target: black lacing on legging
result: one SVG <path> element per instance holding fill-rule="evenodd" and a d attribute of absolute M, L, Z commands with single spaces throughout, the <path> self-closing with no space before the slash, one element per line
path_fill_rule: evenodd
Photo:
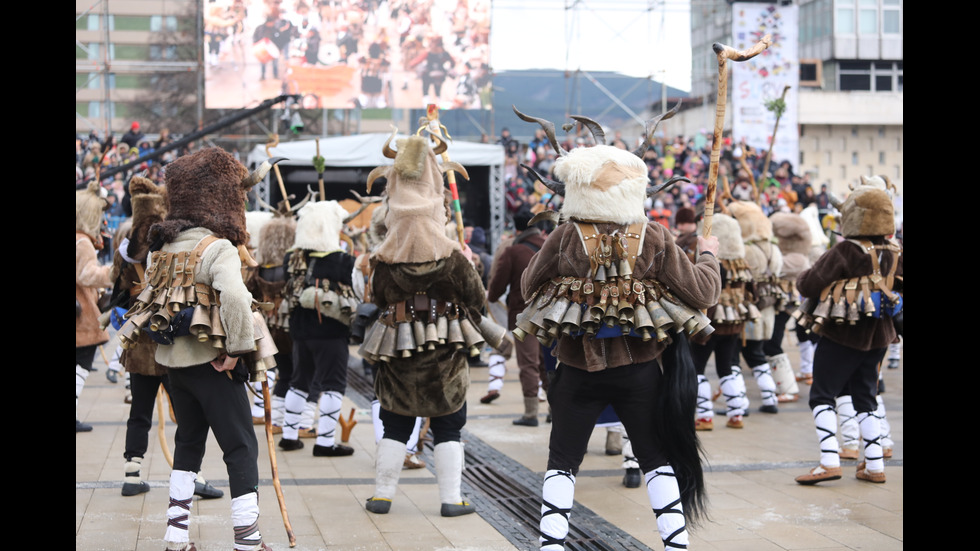
<path fill-rule="evenodd" d="M 189 517 L 188 513 L 171 518 L 168 518 L 168 526 L 172 526 L 179 529 L 188 530 L 188 526 L 186 523 Z M 169 507 L 178 507 L 189 511 L 190 504 L 192 501 L 192 497 L 184 500 L 178 500 L 170 497 Z"/>
<path fill-rule="evenodd" d="M 548 509 L 542 513 L 542 519 L 548 515 L 555 514 L 560 514 L 564 516 L 567 524 L 570 514 L 571 508 L 560 508 L 551 503 L 543 499 L 543 506 Z M 557 538 L 541 532 L 541 546 L 554 545 L 564 546 L 565 538 Z M 556 476 L 563 476 L 571 480 L 571 472 L 560 471 L 544 480 L 547 482 L 548 478 Z"/>

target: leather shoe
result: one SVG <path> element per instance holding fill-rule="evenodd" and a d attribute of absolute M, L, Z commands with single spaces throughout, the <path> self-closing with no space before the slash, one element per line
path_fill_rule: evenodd
<path fill-rule="evenodd" d="M 875 483 L 885 483 L 886 481 L 885 471 L 875 472 L 867 470 L 866 463 L 862 461 L 857 467 L 856 474 L 857 479 Z"/>
<path fill-rule="evenodd" d="M 288 439 L 282 438 L 279 443 L 279 447 L 285 451 L 291 451 L 301 449 L 304 447 L 304 443 L 298 439 Z"/>
<path fill-rule="evenodd" d="M 696 418 L 695 421 L 695 431 L 709 431 L 713 430 L 713 418 Z"/>
<path fill-rule="evenodd" d="M 475 512 L 475 506 L 465 501 L 456 504 L 444 503 L 441 504 L 441 509 L 440 514 L 444 517 L 454 517 L 469 514 Z"/>
<path fill-rule="evenodd" d="M 760 406 L 759 411 L 764 413 L 777 414 L 778 412 L 778 407 L 775 405 L 764 405 Z"/>
<path fill-rule="evenodd" d="M 354 453 L 354 448 L 340 444 L 336 444 L 332 446 L 327 446 L 315 445 L 313 451 L 313 455 L 317 457 L 330 457 L 349 456 Z"/>
<path fill-rule="evenodd" d="M 215 499 L 220 498 L 224 495 L 222 491 L 212 486 L 210 482 L 201 483 L 199 482 L 195 482 L 195 486 L 194 495 L 198 496 L 202 499 Z"/>
<path fill-rule="evenodd" d="M 109 382 L 114 384 L 118 383 L 118 380 L 117 371 L 109 369 L 107 369 L 106 374 L 106 378 Z"/>
<path fill-rule="evenodd" d="M 150 491 L 150 486 L 145 481 L 141 481 L 138 483 L 124 483 L 121 492 L 121 496 L 134 496 Z"/>
<path fill-rule="evenodd" d="M 180 549 L 176 549 L 176 550 L 169 547 L 166 548 L 166 551 L 197 551 L 197 549 L 194 543 L 193 542 L 188 544 L 188 546 Z"/>
<path fill-rule="evenodd" d="M 627 488 L 636 488 L 640 487 L 642 478 L 641 473 L 639 468 L 627 468 L 623 480 L 623 485 Z"/>
<path fill-rule="evenodd" d="M 479 400 L 483 404 L 488 404 L 500 397 L 500 392 L 495 390 L 491 390 Z"/>
<path fill-rule="evenodd" d="M 525 417 L 521 417 L 512 421 L 513 425 L 522 426 L 537 427 L 539 424 L 537 417 Z"/>
<path fill-rule="evenodd" d="M 802 485 L 813 485 L 819 482 L 834 480 L 839 480 L 842 476 L 842 471 L 841 467 L 826 467 L 819 465 L 812 469 L 806 474 L 796 477 L 795 481 Z"/>
<path fill-rule="evenodd" d="M 857 460 L 859 457 L 859 450 L 856 448 L 840 448 L 839 455 L 840 459 L 845 460 Z"/>
<path fill-rule="evenodd" d="M 306 429 L 299 429 L 298 433 L 300 438 L 315 438 L 318 436 L 317 429 L 311 427 Z"/>
<path fill-rule="evenodd" d="M 76 419 L 76 433 L 81 432 L 89 432 L 93 430 L 92 425 L 82 422 Z"/>
<path fill-rule="evenodd" d="M 735 415 L 728 418 L 726 425 L 729 428 L 741 429 L 744 428 L 743 416 L 739 415 Z"/>
<path fill-rule="evenodd" d="M 376 514 L 387 514 L 390 510 L 392 502 L 390 499 L 381 499 L 372 497 L 367 500 L 366 505 L 366 510 Z"/>

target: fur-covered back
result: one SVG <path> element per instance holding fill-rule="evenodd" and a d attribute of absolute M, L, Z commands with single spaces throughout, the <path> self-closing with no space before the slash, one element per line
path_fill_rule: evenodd
<path fill-rule="evenodd" d="M 812 239 L 809 225 L 799 214 L 778 212 L 770 216 L 774 236 L 778 239 L 778 245 L 783 254 L 796 253 L 808 255 Z"/>
<path fill-rule="evenodd" d="M 152 239 L 166 243 L 172 242 L 180 232 L 193 227 L 204 227 L 219 237 L 227 239 L 237 246 L 249 243 L 245 217 L 246 190 L 242 185 L 248 175 L 246 167 L 229 153 L 220 148 L 211 147 L 178 158 L 166 166 L 166 185 L 168 193 L 168 212 L 166 220 L 151 229 Z"/>
<path fill-rule="evenodd" d="M 100 186 L 98 180 L 92 180 L 85 189 L 76 190 L 76 231 L 84 233 L 94 240 L 98 241 L 100 234 L 103 214 L 108 205 L 105 192 Z"/>
<path fill-rule="evenodd" d="M 829 244 L 829 239 L 824 232 L 820 219 L 819 210 L 815 203 L 812 203 L 802 210 L 801 216 L 808 225 L 810 230 L 811 242 L 811 247 L 818 247 L 826 249 Z"/>
<path fill-rule="evenodd" d="M 712 221 L 712 234 L 718 238 L 719 242 L 718 258 L 729 260 L 740 259 L 745 257 L 745 247 L 742 239 L 740 226 L 736 220 L 730 216 L 720 213 L 714 213 Z"/>
<path fill-rule="evenodd" d="M 286 217 L 276 216 L 260 228 L 256 260 L 261 265 L 277 265 L 281 264 L 288 249 L 292 247 L 295 241 L 297 222 L 293 217 Z"/>
<path fill-rule="evenodd" d="M 340 233 L 343 229 L 344 221 L 349 214 L 336 200 L 308 203 L 299 210 L 295 233 L 294 248 L 323 252 L 333 252 L 341 249 L 340 242 Z"/>
<path fill-rule="evenodd" d="M 136 176 L 131 179 L 129 186 L 133 216 L 132 217 L 132 230 L 129 235 L 129 244 L 126 253 L 129 258 L 141 261 L 145 259 L 149 251 L 149 232 L 151 227 L 165 219 L 167 212 L 167 189 L 163 186 L 159 186 L 145 177 Z"/>
<path fill-rule="evenodd" d="M 749 201 L 734 201 L 727 206 L 729 210 L 740 225 L 743 240 L 747 242 L 756 241 L 767 241 L 771 239 L 773 235 L 771 222 L 756 203 Z"/>
<path fill-rule="evenodd" d="M 554 174 L 565 186 L 565 195 L 560 214 L 565 218 L 626 224 L 648 220 L 644 206 L 648 181 L 646 165 L 640 158 L 628 151 L 611 146 L 598 145 L 593 147 L 577 147 L 557 160 L 554 167 Z"/>
<path fill-rule="evenodd" d="M 387 206 L 385 200 L 379 206 L 372 211 L 370 223 L 366 234 L 368 242 L 368 247 L 369 251 L 374 251 L 381 243 L 387 233 L 387 228 L 385 224 L 385 218 L 387 214 Z"/>
<path fill-rule="evenodd" d="M 886 189 L 886 183 L 881 177 L 861 178 L 861 184 L 853 188 L 851 193 L 839 208 L 842 220 L 842 234 L 846 237 L 871 236 L 886 236 L 895 233 L 894 210 L 892 200 Z"/>

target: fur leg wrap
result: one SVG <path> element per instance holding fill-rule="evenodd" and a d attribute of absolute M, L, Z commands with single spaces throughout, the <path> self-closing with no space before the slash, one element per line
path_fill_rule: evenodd
<path fill-rule="evenodd" d="M 548 470 L 545 475 L 542 491 L 542 501 L 540 527 L 540 539 L 541 551 L 560 551 L 564 549 L 564 543 L 568 533 L 570 513 L 574 502 L 574 494 L 575 476 L 566 471 L 554 470 Z"/>
<path fill-rule="evenodd" d="M 697 375 L 698 382 L 697 393 L 696 417 L 700 419 L 706 419 L 713 418 L 713 411 L 711 391 L 711 386 L 706 376 L 702 375 Z"/>
<path fill-rule="evenodd" d="M 752 371 L 755 378 L 761 394 L 761 398 L 763 405 L 777 405 L 776 390 L 776 384 L 773 378 L 768 362 L 760 365 L 752 367 Z"/>
<path fill-rule="evenodd" d="M 463 501 L 460 489 L 464 464 L 464 452 L 462 443 L 457 441 L 450 441 L 441 443 L 434 447 L 433 452 L 436 474 L 440 496 L 440 502 L 444 504 L 461 504 Z"/>
<path fill-rule="evenodd" d="M 677 479 L 671 466 L 663 466 L 644 474 L 646 485 L 651 506 L 656 516 L 658 529 L 666 551 L 687 549 L 689 539 Z"/>
<path fill-rule="evenodd" d="M 877 408 L 875 414 L 879 421 L 881 437 L 881 444 L 883 448 L 894 448 L 894 443 L 891 438 L 890 425 L 888 421 L 884 403 L 882 398 L 879 394 L 877 397 Z"/>
<path fill-rule="evenodd" d="M 180 549 L 189 542 L 189 529 L 190 525 L 189 512 L 195 487 L 196 472 L 174 470 L 171 474 L 170 483 L 170 499 L 167 511 L 167 526 L 164 538 L 167 543 L 167 547 L 173 549 Z"/>
<path fill-rule="evenodd" d="M 124 483 L 129 484 L 134 484 L 139 485 L 141 481 L 141 464 L 144 458 L 140 457 L 132 457 L 124 464 Z"/>
<path fill-rule="evenodd" d="M 316 445 L 331 447 L 335 445 L 335 432 L 343 400 L 343 396 L 338 391 L 327 391 L 322 393 L 319 402 L 320 414 L 318 423 L 318 427 Z"/>
<path fill-rule="evenodd" d="M 720 380 L 720 388 L 726 403 L 727 410 L 726 415 L 729 417 L 745 414 L 747 400 L 744 382 L 739 373 L 734 372 Z M 700 384 L 699 386 L 699 397 L 700 395 Z"/>
<path fill-rule="evenodd" d="M 505 359 L 502 355 L 496 354 L 492 354 L 489 358 L 488 365 L 489 363 L 488 375 L 489 379 L 488 386 L 488 390 L 491 391 L 495 390 L 499 392 L 502 388 L 504 383 L 504 377 L 506 373 Z"/>
<path fill-rule="evenodd" d="M 392 500 L 396 492 L 406 453 L 406 445 L 394 439 L 382 439 L 378 442 L 376 461 L 376 480 L 373 498 L 377 499 Z"/>
<path fill-rule="evenodd" d="M 257 492 L 250 492 L 231 500 L 231 513 L 234 530 L 234 550 L 239 551 L 258 551 L 262 549 L 262 537 L 258 525 L 259 512 Z"/>
<path fill-rule="evenodd" d="M 770 363 L 772 371 L 772 376 L 776 386 L 776 390 L 777 394 L 799 394 L 799 389 L 792 366 L 791 362 L 787 354 L 783 353 L 770 358 Z"/>
<path fill-rule="evenodd" d="M 299 429 L 310 429 L 314 427 L 316 423 L 316 418 L 318 410 L 318 401 L 309 401 L 309 397 L 307 395 L 307 401 L 303 406 L 301 419 L 299 425 Z"/>
<path fill-rule="evenodd" d="M 837 415 L 833 407 L 829 405 L 819 405 L 813 408 L 812 412 L 814 419 L 818 441 L 820 449 L 820 464 L 824 467 L 840 467 L 839 446 L 836 435 L 837 431 Z"/>
<path fill-rule="evenodd" d="M 857 413 L 853 405 L 852 398 L 850 395 L 844 395 L 836 398 L 836 407 L 840 428 L 841 444 L 843 448 L 852 449 L 857 450 L 860 446 L 860 429 L 857 420 Z"/>
<path fill-rule="evenodd" d="M 76 363 L 76 409 L 77 411 L 78 402 L 84 386 L 85 382 L 88 377 L 90 372 L 82 367 L 82 366 Z"/>
<path fill-rule="evenodd" d="M 880 423 L 874 412 L 862 412 L 857 414 L 857 420 L 860 427 L 861 436 L 864 444 L 864 457 L 868 471 L 876 472 L 880 472 L 884 470 L 883 453 L 881 443 L 881 434 Z"/>
<path fill-rule="evenodd" d="M 294 440 L 298 439 L 298 433 L 301 425 L 304 409 L 307 403 L 308 394 L 306 392 L 292 388 L 290 388 L 285 397 L 284 402 L 285 407 L 282 437 L 285 439 Z"/>

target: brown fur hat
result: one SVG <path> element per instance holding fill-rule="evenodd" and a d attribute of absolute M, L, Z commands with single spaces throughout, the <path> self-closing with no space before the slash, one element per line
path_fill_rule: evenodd
<path fill-rule="evenodd" d="M 697 223 L 697 217 L 695 212 L 693 208 L 689 207 L 683 207 L 678 209 L 675 217 L 675 225 Z"/>
<path fill-rule="evenodd" d="M 895 233 L 894 210 L 892 200 L 886 190 L 888 183 L 884 178 L 878 176 L 867 178 L 862 176 L 859 186 L 851 186 L 852 192 L 838 207 L 841 212 L 842 224 L 842 236 L 847 237 L 870 236 L 886 236 Z"/>
<path fill-rule="evenodd" d="M 223 149 L 212 146 L 178 158 L 166 166 L 166 185 L 168 192 L 168 213 L 164 222 L 155 225 L 151 230 L 151 238 L 166 243 L 173 241 L 180 232 L 195 227 L 205 227 L 219 237 L 227 239 L 237 246 L 248 244 L 248 235 L 245 217 L 246 191 L 243 183 L 248 176 L 248 171 L 244 165 Z"/>
<path fill-rule="evenodd" d="M 780 212 L 770 215 L 773 233 L 778 239 L 778 245 L 783 254 L 796 253 L 808 255 L 812 239 L 809 224 L 799 214 Z"/>
<path fill-rule="evenodd" d="M 773 234 L 772 225 L 761 209 L 756 203 L 749 201 L 734 201 L 727 206 L 732 215 L 739 223 L 741 230 L 743 240 L 747 242 L 756 241 L 767 241 L 772 238 Z"/>
<path fill-rule="evenodd" d="M 151 226 L 164 220 L 166 213 L 167 189 L 163 186 L 159 186 L 149 179 L 141 176 L 134 176 L 129 183 L 129 192 L 131 196 L 133 226 L 129 236 L 129 243 L 127 251 L 127 257 L 141 261 L 145 259 L 149 250 L 149 233 Z"/>

